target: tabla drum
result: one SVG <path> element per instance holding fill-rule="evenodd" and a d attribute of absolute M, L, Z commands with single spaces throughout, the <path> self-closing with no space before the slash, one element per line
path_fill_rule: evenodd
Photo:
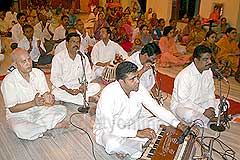
<path fill-rule="evenodd" d="M 115 81 L 116 77 L 115 79 L 116 75 L 116 66 L 118 65 L 110 65 L 112 64 L 109 65 L 106 67 L 105 68 L 102 75 L 102 79 L 104 84 L 108 84 L 114 81 Z"/>

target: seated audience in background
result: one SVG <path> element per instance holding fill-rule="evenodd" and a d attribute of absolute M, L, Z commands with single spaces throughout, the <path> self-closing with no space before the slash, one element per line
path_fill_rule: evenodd
<path fill-rule="evenodd" d="M 188 37 L 191 32 L 194 28 L 194 23 L 195 23 L 194 19 L 190 18 L 187 25 L 183 28 L 182 35 L 182 44 L 187 44 L 188 41 Z"/>
<path fill-rule="evenodd" d="M 62 17 L 61 15 L 61 22 L 60 26 L 57 27 L 54 32 L 53 38 L 54 42 L 55 40 L 57 44 L 58 43 L 62 42 L 65 38 L 66 33 L 69 21 L 69 17 L 67 15 L 63 15 Z"/>
<path fill-rule="evenodd" d="M 96 83 L 90 83 L 95 77 L 94 73 L 92 70 L 87 56 L 79 51 L 81 40 L 80 35 L 75 32 L 68 34 L 66 38 L 66 48 L 54 56 L 52 64 L 50 80 L 53 84 L 53 88 L 52 92 L 57 100 L 65 102 L 70 102 L 79 105 L 84 105 L 84 99 L 83 95 L 86 88 L 86 100 L 88 101 L 96 94 L 100 91 L 100 85 Z M 85 71 L 83 69 L 82 62 L 84 65 Z M 85 76 L 84 73 L 85 72 Z"/>
<path fill-rule="evenodd" d="M 200 42 L 200 45 L 204 45 L 211 49 L 212 52 L 211 57 L 212 59 L 211 60 L 213 64 L 216 64 L 216 56 L 217 54 L 220 50 L 220 48 L 215 44 L 217 35 L 217 33 L 211 30 L 209 31 L 208 31 L 204 40 L 201 44 Z"/>
<path fill-rule="evenodd" d="M 47 54 L 45 48 L 43 44 L 40 40 L 33 36 L 34 34 L 34 30 L 32 26 L 27 24 L 23 26 L 23 30 L 24 38 L 19 42 L 18 47 L 22 48 L 28 51 L 29 54 L 33 62 L 33 67 L 36 67 L 37 63 L 39 65 L 51 64 L 53 56 L 52 54 Z"/>
<path fill-rule="evenodd" d="M 183 65 L 189 61 L 190 56 L 186 55 L 184 55 L 178 52 L 176 45 L 176 43 L 174 39 L 174 29 L 172 26 L 168 26 L 164 28 L 163 36 L 161 38 L 159 42 L 159 47 L 161 51 L 162 52 L 157 61 L 157 65 L 161 67 L 169 67 L 174 66 Z"/>
<path fill-rule="evenodd" d="M 14 62 L 16 65 L 16 69 L 5 77 L 1 85 L 1 89 L 6 109 L 6 119 L 9 126 L 17 136 L 22 139 L 30 140 L 34 140 L 44 135 L 44 132 L 53 128 L 62 127 L 66 127 L 63 121 L 66 115 L 66 108 L 61 105 L 54 105 L 55 100 L 48 87 L 44 73 L 38 69 L 32 67 L 32 61 L 27 51 L 21 48 L 16 48 L 12 54 Z"/>
<path fill-rule="evenodd" d="M 222 17 L 220 23 L 216 28 L 213 28 L 213 30 L 217 32 L 217 39 L 216 37 L 217 41 L 224 36 L 227 29 L 231 27 L 229 23 L 227 23 L 227 19 L 224 17 Z"/>
<path fill-rule="evenodd" d="M 10 11 L 7 11 L 6 14 L 4 21 L 8 23 L 6 24 L 10 27 L 8 28 L 11 28 L 16 24 L 18 23 L 16 10 L 15 6 L 11 5 L 13 6 L 10 6 Z"/>
<path fill-rule="evenodd" d="M 19 43 L 20 40 L 24 37 L 23 33 L 22 28 L 24 25 L 26 20 L 26 16 L 25 14 L 20 12 L 20 13 L 17 14 L 17 19 L 18 23 L 13 26 L 11 30 L 12 34 L 12 43 Z"/>
<path fill-rule="evenodd" d="M 192 54 L 194 50 L 196 47 L 197 46 L 203 41 L 206 35 L 206 32 L 202 29 L 201 22 L 199 21 L 195 21 L 193 30 L 190 33 L 188 37 L 188 41 L 186 47 L 187 54 Z"/>
<path fill-rule="evenodd" d="M 101 40 L 96 43 L 93 47 L 91 54 L 91 58 L 93 65 L 93 69 L 97 77 L 99 77 L 102 75 L 104 68 L 108 66 L 115 58 L 116 55 L 118 55 L 124 59 L 128 58 L 128 53 L 117 43 L 109 39 L 111 35 L 111 31 L 109 27 L 104 27 L 100 29 Z"/>
<path fill-rule="evenodd" d="M 94 32 L 94 36 L 96 40 L 100 40 L 101 38 L 100 31 L 102 27 L 109 27 L 109 25 L 105 18 L 104 13 L 103 14 L 102 12 L 98 14 L 98 20 L 96 20 L 94 26 L 93 30 Z"/>
<path fill-rule="evenodd" d="M 216 60 L 218 64 L 218 66 L 222 74 L 227 77 L 228 76 L 233 75 L 233 77 L 238 69 L 240 53 L 240 51 L 238 47 L 238 44 L 236 40 L 237 36 L 237 29 L 232 27 L 231 27 L 226 30 L 224 37 L 221 38 L 216 44 L 220 49 L 216 56 Z"/>
<path fill-rule="evenodd" d="M 158 21 L 158 23 L 157 27 L 160 31 L 161 33 L 161 37 L 163 35 L 163 31 L 165 26 L 165 20 L 162 18 L 161 17 Z"/>
<path fill-rule="evenodd" d="M 96 142 L 104 147 L 105 151 L 109 154 L 119 154 L 128 155 L 135 159 L 139 158 L 142 154 L 143 150 L 143 146 L 148 140 L 156 137 L 156 133 L 161 125 L 159 124 L 171 125 L 178 128 L 182 129 L 186 126 L 180 122 L 170 111 L 166 110 L 163 106 L 158 104 L 151 96 L 147 90 L 141 85 L 138 79 L 138 67 L 131 62 L 126 61 L 119 64 L 116 69 L 116 81 L 111 83 L 104 88 L 102 92 L 97 106 L 95 124 L 93 132 L 95 133 L 96 137 Z M 152 112 L 155 116 L 146 116 L 143 111 L 143 107 L 145 107 Z M 111 95 L 111 98 L 108 96 Z"/>
<path fill-rule="evenodd" d="M 138 35 L 140 29 L 139 28 L 143 25 L 144 21 L 141 19 L 140 18 L 137 22 L 137 26 L 136 27 L 133 31 L 132 36 L 132 41 L 133 43 L 136 36 L 137 35 Z"/>
<path fill-rule="evenodd" d="M 137 51 L 141 50 L 143 46 L 151 42 L 153 42 L 153 40 L 151 34 L 149 33 L 148 26 L 144 24 L 142 25 L 141 25 L 139 29 L 139 33 L 136 36 L 134 40 L 134 42 L 133 51 Z"/>
<path fill-rule="evenodd" d="M 213 74 L 210 68 L 212 64 L 211 59 L 211 49 L 203 45 L 200 45 L 195 48 L 193 55 L 193 62 L 188 66 L 181 71 L 176 77 L 174 82 L 174 86 L 171 103 L 170 107 L 172 112 L 179 118 L 190 125 L 194 120 L 199 119 L 203 121 L 206 128 L 209 121 L 213 118 L 218 115 L 218 107 L 220 100 L 216 100 L 214 92 L 215 90 L 213 76 Z"/>
<path fill-rule="evenodd" d="M 77 17 L 74 13 L 74 9 L 71 8 L 69 11 L 68 18 L 69 16 L 69 22 L 68 26 L 71 27 L 73 27 L 77 19 Z"/>

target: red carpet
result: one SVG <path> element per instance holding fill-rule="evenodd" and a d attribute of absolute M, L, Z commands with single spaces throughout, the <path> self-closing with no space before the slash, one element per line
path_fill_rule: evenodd
<path fill-rule="evenodd" d="M 161 89 L 164 93 L 165 92 L 169 94 L 172 94 L 173 90 L 174 82 L 174 78 L 171 77 L 167 75 L 157 72 L 157 76 L 156 77 L 158 81 L 159 84 L 160 80 L 161 77 Z M 229 113 L 233 115 L 235 114 L 239 114 L 240 112 L 240 102 L 238 102 L 228 98 L 228 100 L 230 103 Z M 217 94 L 216 97 L 218 97 Z"/>

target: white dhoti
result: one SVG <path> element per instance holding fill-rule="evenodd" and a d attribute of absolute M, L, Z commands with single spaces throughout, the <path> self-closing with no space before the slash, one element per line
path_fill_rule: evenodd
<path fill-rule="evenodd" d="M 195 120 L 199 119 L 203 121 L 205 127 L 207 128 L 209 122 L 209 118 L 203 115 L 204 114 L 200 112 L 195 109 L 194 108 L 192 104 L 187 102 L 188 103 L 183 104 L 179 104 L 173 109 L 172 110 L 178 118 L 189 124 L 190 124 Z M 215 103 L 216 106 L 214 106 L 215 110 L 215 113 L 217 117 L 219 113 L 219 109 L 218 107 L 220 103 L 220 100 L 216 98 Z M 207 109 L 209 106 L 205 105 L 207 106 L 202 105 L 203 108 Z M 228 101 L 227 103 L 229 104 Z"/>
<path fill-rule="evenodd" d="M 80 93 L 76 95 L 72 95 L 67 92 L 66 91 L 59 88 L 54 88 L 52 92 L 52 94 L 56 97 L 54 98 L 58 101 L 61 101 L 73 103 L 79 105 L 83 105 L 83 94 Z M 101 86 L 97 83 L 89 83 L 87 87 L 86 95 L 86 99 L 88 102 L 88 97 L 95 95 L 101 90 Z M 73 89 L 79 89 L 77 88 L 70 88 Z"/>
<path fill-rule="evenodd" d="M 93 67 L 93 69 L 95 73 L 96 77 L 101 77 L 105 68 L 105 67 L 104 67 L 97 66 Z"/>
<path fill-rule="evenodd" d="M 11 128 L 16 134 L 19 138 L 24 139 L 30 140 L 34 140 L 38 138 L 43 136 L 43 133 L 50 129 L 54 128 L 56 125 L 64 119 L 67 113 L 65 106 L 61 105 L 55 105 L 50 107 L 42 106 L 37 106 L 30 109 L 17 114 L 15 117 L 13 112 L 12 115 L 14 115 L 7 119 L 7 122 Z"/>
<path fill-rule="evenodd" d="M 142 148 L 142 147 L 148 140 L 148 138 L 142 138 L 136 137 L 132 138 L 115 136 L 110 133 L 104 133 L 101 135 L 96 136 L 99 137 L 100 137 L 100 142 L 98 142 L 98 137 L 96 142 L 104 146 L 105 149 L 108 154 L 113 154 L 117 153 L 128 154 L 133 158 L 136 159 L 141 157 L 143 151 Z M 138 121 L 130 126 L 128 127 L 131 128 L 141 130 L 145 129 L 146 128 L 150 128 L 157 132 L 160 126 L 160 124 L 166 125 L 168 124 L 155 117 L 151 117 L 149 118 L 143 118 Z"/>

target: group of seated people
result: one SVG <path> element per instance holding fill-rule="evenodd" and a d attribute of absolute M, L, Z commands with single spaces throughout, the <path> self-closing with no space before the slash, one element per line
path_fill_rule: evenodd
<path fill-rule="evenodd" d="M 157 44 L 153 41 L 146 24 L 140 25 L 144 20 L 138 20 L 139 31 L 135 30 L 130 32 L 134 38 L 129 41 L 143 46 L 129 52 L 121 45 L 124 39 L 118 43 L 111 40 L 112 29 L 108 26 L 99 27 L 96 39 L 91 38 L 84 27 L 84 23 L 81 19 L 77 19 L 73 28 L 68 28 L 69 17 L 63 14 L 61 23 L 53 33 L 45 15 L 39 14 L 42 19 L 39 26 L 42 33 L 37 39 L 34 35 L 36 26 L 25 24 L 25 13 L 17 13 L 17 23 L 12 28 L 12 39 L 17 45 L 11 54 L 15 69 L 4 78 L 1 85 L 1 89 L 6 109 L 6 120 L 10 127 L 20 139 L 34 140 L 43 136 L 46 131 L 58 127 L 66 127 L 69 121 L 66 117 L 68 108 L 63 105 L 69 102 L 77 105 L 83 105 L 85 92 L 87 102 L 97 102 L 94 130 L 97 144 L 103 146 L 108 154 L 128 155 L 134 158 L 139 158 L 143 151 L 142 146 L 150 139 L 155 137 L 160 125 L 170 125 L 177 129 L 183 130 L 195 120 L 200 119 L 203 123 L 203 127 L 207 127 L 210 121 L 218 115 L 218 108 L 219 100 L 215 99 L 213 74 L 210 68 L 214 62 L 218 63 L 218 58 L 229 65 L 232 70 L 236 71 L 238 62 L 237 55 L 236 29 L 231 27 L 226 30 L 226 35 L 215 45 L 216 32 L 209 31 L 204 42 L 198 45 L 188 54 L 179 54 L 176 44 L 177 36 L 176 21 L 171 19 L 172 25 L 163 28 L 162 36 Z M 186 63 L 190 64 L 180 72 L 175 79 L 170 111 L 157 101 L 160 97 L 156 80 L 155 65 L 182 65 Z M 115 81 L 109 84 L 102 89 L 99 80 L 103 75 L 104 70 L 111 65 L 116 65 Z M 53 88 L 49 89 L 43 72 L 34 65 L 51 63 L 51 71 L 50 80 Z M 47 51 L 45 40 L 54 40 L 54 56 Z M 117 21 L 118 25 L 127 24 L 127 16 L 126 19 Z M 116 57 L 120 57 L 124 62 L 115 63 Z M 48 39 L 44 36 L 47 32 L 53 38 Z M 90 44 L 93 48 L 88 56 Z M 102 12 L 97 16 L 101 20 Z M 125 29 L 130 27 L 123 25 Z M 223 47 L 227 45 L 232 47 Z M 228 58 L 230 53 L 232 57 Z M 159 20 L 158 22 L 165 24 Z"/>

